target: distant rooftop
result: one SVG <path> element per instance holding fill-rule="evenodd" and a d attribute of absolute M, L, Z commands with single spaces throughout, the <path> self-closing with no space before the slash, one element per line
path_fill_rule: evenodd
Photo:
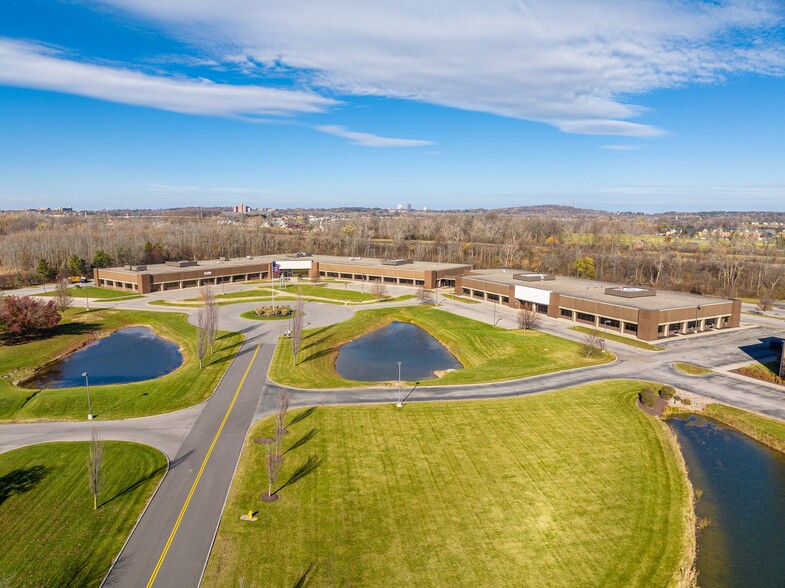
<path fill-rule="evenodd" d="M 727 299 L 667 290 L 659 290 L 567 276 L 549 276 L 531 281 L 527 279 L 517 279 L 521 275 L 544 275 L 518 270 L 504 269 L 473 270 L 467 277 L 481 279 L 504 284 L 512 284 L 554 292 L 563 295 L 604 303 L 645 310 L 662 310 L 722 303 L 729 301 Z"/>

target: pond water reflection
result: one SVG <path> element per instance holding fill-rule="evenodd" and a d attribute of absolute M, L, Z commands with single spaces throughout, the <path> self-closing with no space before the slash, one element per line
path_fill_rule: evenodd
<path fill-rule="evenodd" d="M 704 493 L 696 505 L 696 516 L 710 519 L 710 524 L 698 534 L 698 584 L 707 588 L 732 587 L 785 587 L 785 456 L 735 430 L 710 419 L 691 415 L 671 419 L 667 422 L 677 434 L 693 486 Z"/>
<path fill-rule="evenodd" d="M 91 385 L 128 383 L 156 378 L 164 375 L 178 368 L 184 362 L 178 345 L 156 335 L 149 327 L 131 327 L 119 330 L 71 354 L 43 369 L 24 385 L 30 388 L 63 388 L 81 386 L 86 384 L 82 372 L 88 372 Z"/>
<path fill-rule="evenodd" d="M 336 369 L 342 377 L 353 380 L 368 381 L 393 381 L 398 379 L 398 362 L 401 362 L 401 378 L 405 381 L 411 381 L 435 378 L 434 370 L 461 369 L 463 366 L 445 347 L 423 329 L 410 323 L 392 322 L 391 324 L 353 341 L 341 347 L 336 363 Z"/>

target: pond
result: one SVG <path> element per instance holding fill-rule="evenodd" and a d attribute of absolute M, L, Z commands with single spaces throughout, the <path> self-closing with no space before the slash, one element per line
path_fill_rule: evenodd
<path fill-rule="evenodd" d="M 131 327 L 119 330 L 71 354 L 39 371 L 33 378 L 24 384 L 27 388 L 65 388 L 85 385 L 85 379 L 81 374 L 88 372 L 90 385 L 115 384 L 127 383 L 157 378 L 174 370 L 182 364 L 183 360 L 177 344 L 157 336 L 149 327 Z"/>
<path fill-rule="evenodd" d="M 670 419 L 668 423 L 676 433 L 686 462 L 693 487 L 704 493 L 696 505 L 696 515 L 700 518 L 709 518 L 710 524 L 698 533 L 698 553 L 697 564 L 699 585 L 713 588 L 742 587 L 782 587 L 785 583 L 785 456 L 717 421 L 692 415 Z"/>
<path fill-rule="evenodd" d="M 405 381 L 415 381 L 435 378 L 434 370 L 461 369 L 463 366 L 447 349 L 428 333 L 416 325 L 400 322 L 393 322 L 387 326 L 372 332 L 341 347 L 336 363 L 336 369 L 342 377 L 352 380 L 369 381 L 398 381 L 398 362 L 401 362 L 401 379 Z"/>

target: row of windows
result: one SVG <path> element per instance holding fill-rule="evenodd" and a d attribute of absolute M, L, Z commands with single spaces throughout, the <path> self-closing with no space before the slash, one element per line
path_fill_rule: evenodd
<path fill-rule="evenodd" d="M 591 314 L 579 312 L 564 308 L 560 308 L 560 316 L 572 319 L 574 317 L 578 320 L 594 324 L 596 319 L 598 319 L 599 325 L 602 326 L 619 330 L 622 321 L 605 317 L 597 317 Z M 637 333 L 638 327 L 636 323 L 624 322 L 624 330 L 630 332 Z M 547 312 L 547 305 L 544 310 Z"/>
<path fill-rule="evenodd" d="M 423 286 L 425 284 L 424 280 L 407 278 L 398 278 L 386 276 L 380 276 L 364 274 L 353 274 L 325 271 L 320 271 L 319 273 L 321 277 L 326 277 L 333 278 L 372 281 L 382 281 L 386 283 L 401 284 Z"/>

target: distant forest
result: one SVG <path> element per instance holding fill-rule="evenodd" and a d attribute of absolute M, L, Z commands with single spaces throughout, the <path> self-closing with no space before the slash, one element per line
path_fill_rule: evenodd
<path fill-rule="evenodd" d="M 178 211 L 147 211 L 139 216 L 102 214 L 59 216 L 29 212 L 0 214 L 0 287 L 8 288 L 40 282 L 40 259 L 55 271 L 88 271 L 94 265 L 98 267 L 186 259 L 205 259 L 303 251 L 321 254 L 387 258 L 401 257 L 427 261 L 472 263 L 477 267 L 506 267 L 588 277 L 627 284 L 679 290 L 711 295 L 785 299 L 785 224 L 762 232 L 760 222 L 785 223 L 785 213 L 716 213 L 653 215 L 607 213 L 563 207 L 528 207 L 498 211 L 392 213 L 378 209 L 315 211 L 293 210 L 246 216 L 231 215 L 219 209 Z M 703 239 L 694 232 L 704 228 Z"/>

